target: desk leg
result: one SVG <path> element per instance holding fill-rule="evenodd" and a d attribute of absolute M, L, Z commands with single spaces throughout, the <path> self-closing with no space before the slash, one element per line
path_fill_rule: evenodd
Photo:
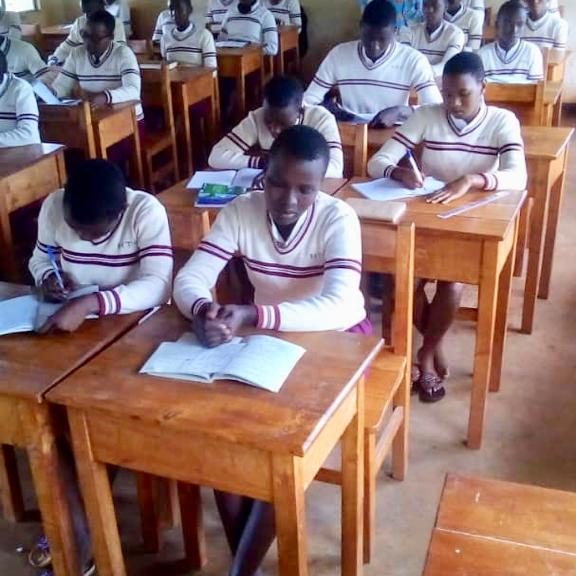
<path fill-rule="evenodd" d="M 478 321 L 477 325 L 473 381 L 467 443 L 469 448 L 478 450 L 481 446 L 485 418 L 493 348 L 498 289 L 498 243 L 485 241 L 482 258 L 481 282 L 479 288 Z"/>
<path fill-rule="evenodd" d="M 22 520 L 25 512 L 20 480 L 18 472 L 16 456 L 14 447 L 9 445 L 0 445 L 0 499 L 2 507 L 3 518 L 11 522 L 18 522 Z"/>
<path fill-rule="evenodd" d="M 99 576 L 126 576 L 126 572 L 121 547 L 111 490 L 106 465 L 93 459 L 89 433 L 84 415 L 81 411 L 74 409 L 68 409 L 68 414 L 79 478 L 92 536 L 94 555 Z"/>
<path fill-rule="evenodd" d="M 273 455 L 273 492 L 279 563 L 279 576 L 308 576 L 308 550 L 306 528 L 305 497 L 302 461 L 299 457 Z"/>
<path fill-rule="evenodd" d="M 4 199 L 1 197 L 4 189 L 0 188 L 0 249 L 2 252 L 2 260 L 0 263 L 0 279 L 17 281 L 17 265 L 14 256 L 14 249 L 9 215 L 8 210 L 4 204 Z"/>
<path fill-rule="evenodd" d="M 178 496 L 180 504 L 180 510 L 186 557 L 191 569 L 196 570 L 200 570 L 207 563 L 205 539 L 203 525 L 203 516 L 200 486 L 178 482 Z"/>
<path fill-rule="evenodd" d="M 514 269 L 514 277 L 521 277 L 524 269 L 524 260 L 529 229 L 529 224 L 532 204 L 533 200 L 529 197 L 523 205 L 520 212 L 519 221 L 519 225 L 517 245 Z"/>
<path fill-rule="evenodd" d="M 132 177 L 135 179 L 136 183 L 140 190 L 144 189 L 144 179 L 142 159 L 140 135 L 138 122 L 135 111 L 132 111 L 133 117 L 133 127 L 134 131 L 133 138 L 132 165 Z"/>

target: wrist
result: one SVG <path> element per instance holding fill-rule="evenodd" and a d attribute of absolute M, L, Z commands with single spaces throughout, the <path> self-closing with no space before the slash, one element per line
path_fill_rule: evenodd
<path fill-rule="evenodd" d="M 248 305 L 243 307 L 243 325 L 249 327 L 253 327 L 257 326 L 258 320 L 258 313 L 256 305 Z"/>
<path fill-rule="evenodd" d="M 96 294 L 90 294 L 76 299 L 78 306 L 81 306 L 86 315 L 97 314 L 100 312 L 100 307 L 99 300 Z M 75 300 L 71 301 L 75 303 Z"/>

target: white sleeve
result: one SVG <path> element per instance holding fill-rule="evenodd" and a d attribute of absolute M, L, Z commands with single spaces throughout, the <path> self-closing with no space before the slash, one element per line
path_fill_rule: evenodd
<path fill-rule="evenodd" d="M 484 0 L 471 0 L 470 7 L 472 9 L 477 13 L 481 20 L 482 27 L 484 25 L 485 15 L 485 7 Z"/>
<path fill-rule="evenodd" d="M 323 286 L 320 294 L 300 300 L 283 302 L 277 305 L 258 305 L 258 328 L 271 329 L 282 331 L 307 332 L 330 330 L 346 330 L 363 319 L 359 315 L 359 309 L 364 306 L 360 290 L 360 283 L 362 267 L 362 257 L 360 224 L 357 215 L 350 209 L 337 214 L 332 220 L 323 235 L 324 245 L 324 263 Z"/>
<path fill-rule="evenodd" d="M 528 81 L 538 82 L 544 80 L 543 57 L 542 52 L 536 45 L 532 51 L 532 59 L 528 73 Z"/>
<path fill-rule="evenodd" d="M 50 71 L 49 67 L 45 63 L 36 49 L 32 44 L 25 43 L 26 49 L 25 48 L 26 67 L 35 79 L 39 79 L 45 74 Z"/>
<path fill-rule="evenodd" d="M 442 76 L 445 65 L 452 57 L 464 50 L 466 40 L 464 32 L 459 28 L 452 38 L 441 61 L 434 65 L 432 67 L 435 78 Z"/>
<path fill-rule="evenodd" d="M 470 22 L 470 28 L 469 32 L 468 41 L 466 48 L 471 51 L 475 51 L 480 49 L 482 41 L 483 35 L 483 17 L 480 16 L 478 11 L 474 10 L 473 13 L 473 17 Z"/>
<path fill-rule="evenodd" d="M 20 14 L 16 12 L 5 12 L 5 18 L 9 29 L 8 36 L 10 39 L 21 40 L 22 36 L 21 21 Z"/>
<path fill-rule="evenodd" d="M 130 38 L 132 35 L 131 18 L 131 14 L 130 7 L 127 0 L 120 0 L 120 8 L 118 16 L 121 20 L 123 24 L 124 29 L 126 38 Z"/>
<path fill-rule="evenodd" d="M 288 4 L 290 24 L 298 27 L 298 31 L 300 34 L 302 26 L 301 7 L 299 0 L 289 0 Z"/>
<path fill-rule="evenodd" d="M 329 145 L 330 153 L 330 159 L 326 174 L 326 178 L 342 178 L 343 174 L 344 162 L 342 144 L 337 122 L 335 116 L 324 109 L 320 121 L 312 127 L 323 135 Z"/>
<path fill-rule="evenodd" d="M 442 97 L 435 79 L 435 75 L 429 62 L 423 55 L 418 54 L 418 58 L 413 66 L 413 71 L 412 75 L 411 88 L 416 91 L 418 99 L 418 104 L 422 105 L 442 103 Z"/>
<path fill-rule="evenodd" d="M 278 52 L 279 39 L 278 38 L 278 28 L 273 16 L 269 11 L 267 11 L 262 22 L 262 44 L 264 55 L 276 55 Z"/>
<path fill-rule="evenodd" d="M 113 104 L 131 101 L 139 101 L 141 96 L 141 78 L 139 66 L 135 54 L 127 48 L 122 50 L 121 55 L 122 60 L 120 66 L 120 72 L 122 80 L 122 86 L 118 88 L 106 90 L 105 93 L 109 103 Z"/>
<path fill-rule="evenodd" d="M 152 37 L 152 42 L 156 43 L 161 41 L 163 33 L 163 32 L 162 28 L 164 23 L 164 19 L 163 12 L 158 15 Z"/>
<path fill-rule="evenodd" d="M 202 61 L 204 67 L 213 68 L 217 69 L 217 56 L 215 44 L 213 35 L 206 29 L 203 30 L 201 43 L 202 55 Z"/>
<path fill-rule="evenodd" d="M 563 50 L 567 48 L 569 27 L 567 21 L 563 19 L 558 17 L 558 24 L 555 31 L 554 43 L 553 48 Z"/>
<path fill-rule="evenodd" d="M 399 29 L 397 34 L 398 40 L 402 45 L 403 44 L 413 47 L 413 34 L 412 30 L 410 26 L 405 26 Z"/>
<path fill-rule="evenodd" d="M 31 258 L 28 265 L 29 270 L 37 286 L 41 285 L 44 279 L 54 272 L 48 254 L 48 249 L 51 249 L 56 256 L 60 256 L 60 247 L 56 245 L 55 236 L 56 229 L 61 221 L 61 211 L 58 213 L 56 202 L 57 198 L 62 198 L 61 194 L 52 193 L 43 201 L 38 220 L 38 232 L 37 241 Z"/>
<path fill-rule="evenodd" d="M 50 61 L 55 64 L 60 65 L 64 64 L 73 49 L 82 45 L 83 41 L 80 33 L 79 22 L 78 18 L 73 24 L 65 41 L 61 43 L 52 56 L 50 57 Z"/>
<path fill-rule="evenodd" d="M 333 48 L 328 54 L 321 64 L 314 77 L 307 89 L 304 95 L 304 104 L 309 106 L 322 104 L 325 96 L 334 85 L 336 85 L 337 79 L 336 73 L 337 67 L 337 58 Z"/>
<path fill-rule="evenodd" d="M 39 112 L 35 96 L 31 86 L 22 80 L 17 87 L 15 97 L 16 127 L 0 133 L 0 147 L 14 147 L 40 143 L 39 126 Z"/>
<path fill-rule="evenodd" d="M 156 200 L 138 208 L 139 212 L 136 216 L 135 227 L 139 256 L 139 270 L 134 279 L 127 283 L 108 290 L 103 290 L 97 293 L 100 308 L 99 315 L 124 314 L 150 309 L 167 302 L 171 293 L 171 289 L 173 266 L 173 256 L 168 219 L 165 208 Z"/>
<path fill-rule="evenodd" d="M 79 79 L 76 70 L 77 66 L 75 50 L 66 60 L 63 67 L 54 81 L 52 87 L 59 99 L 68 98 L 72 96 L 74 88 L 78 85 Z"/>
<path fill-rule="evenodd" d="M 212 302 L 212 289 L 216 284 L 219 275 L 229 261 L 238 250 L 239 240 L 240 217 L 234 201 L 222 209 L 210 231 L 200 243 L 197 249 L 188 261 L 182 268 L 176 277 L 174 287 L 174 301 L 183 315 L 189 318 L 196 314 L 201 306 L 208 302 Z"/>
<path fill-rule="evenodd" d="M 256 117 L 254 112 L 250 112 L 247 117 L 243 120 L 229 133 L 220 140 L 213 148 L 209 157 L 209 167 L 216 169 L 240 169 L 248 167 L 253 168 L 263 168 L 260 164 L 261 155 L 251 153 L 252 149 L 259 145 L 257 124 Z"/>

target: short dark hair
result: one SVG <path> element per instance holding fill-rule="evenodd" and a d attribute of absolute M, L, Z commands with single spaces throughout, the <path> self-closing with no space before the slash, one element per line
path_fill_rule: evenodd
<path fill-rule="evenodd" d="M 104 0 L 81 0 L 81 6 L 83 13 L 87 13 L 89 8 L 93 6 L 98 5 L 96 10 L 102 10 L 105 8 L 106 4 Z"/>
<path fill-rule="evenodd" d="M 326 170 L 329 162 L 330 154 L 329 146 L 323 135 L 316 130 L 308 126 L 300 125 L 296 125 L 282 131 L 278 137 L 274 140 L 270 150 L 270 161 L 279 156 L 284 155 L 289 156 L 302 161 L 311 161 L 322 159 Z"/>
<path fill-rule="evenodd" d="M 117 218 L 126 207 L 126 187 L 123 173 L 117 166 L 106 160 L 100 159 L 92 159 L 81 162 L 71 172 L 64 189 L 63 201 L 74 221 L 82 225 L 90 225 L 105 221 L 111 221 Z"/>
<path fill-rule="evenodd" d="M 301 107 L 304 93 L 302 83 L 297 79 L 290 76 L 275 76 L 267 83 L 264 89 L 264 98 L 269 105 L 274 108 L 284 108 L 290 105 Z"/>
<path fill-rule="evenodd" d="M 92 13 L 87 16 L 87 24 L 98 25 L 103 25 L 106 29 L 109 36 L 114 36 L 115 28 L 116 24 L 116 20 L 114 16 L 108 12 L 104 10 L 99 10 Z"/>
<path fill-rule="evenodd" d="M 496 22 L 498 22 L 502 17 L 509 16 L 520 10 L 527 11 L 527 7 L 522 0 L 508 0 L 502 4 L 497 13 Z"/>
<path fill-rule="evenodd" d="M 481 59 L 477 54 L 470 52 L 461 52 L 452 57 L 446 64 L 443 71 L 443 75 L 450 76 L 464 75 L 469 74 L 476 78 L 479 82 L 483 82 L 485 77 L 485 70 Z"/>
<path fill-rule="evenodd" d="M 185 2 L 190 9 L 191 10 L 193 10 L 193 7 L 192 0 L 170 0 L 169 5 L 169 9 L 171 10 L 175 10 L 175 6 L 180 2 Z"/>
<path fill-rule="evenodd" d="M 371 0 L 366 6 L 363 12 L 361 20 L 361 24 L 371 27 L 378 28 L 382 28 L 392 26 L 396 27 L 397 14 L 395 6 L 387 0 Z"/>

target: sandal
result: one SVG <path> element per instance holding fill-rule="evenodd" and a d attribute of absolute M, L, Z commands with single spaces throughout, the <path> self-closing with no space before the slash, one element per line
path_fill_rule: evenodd
<path fill-rule="evenodd" d="M 83 570 L 82 575 L 83 576 L 94 576 L 96 572 L 96 568 L 95 564 L 92 560 L 87 567 Z M 54 576 L 54 572 L 50 569 L 46 569 L 41 572 L 39 576 Z"/>
<path fill-rule="evenodd" d="M 413 363 L 411 370 L 411 395 L 415 395 L 420 391 L 419 381 L 422 375 L 419 364 Z"/>
<path fill-rule="evenodd" d="M 446 392 L 441 379 L 437 375 L 428 373 L 422 373 L 418 384 L 419 388 L 418 393 L 420 402 L 427 403 L 434 403 L 439 401 L 445 396 Z"/>
<path fill-rule="evenodd" d="M 52 562 L 51 554 L 49 544 L 46 536 L 41 536 L 28 554 L 28 561 L 31 566 L 35 568 L 46 568 L 50 566 Z"/>

